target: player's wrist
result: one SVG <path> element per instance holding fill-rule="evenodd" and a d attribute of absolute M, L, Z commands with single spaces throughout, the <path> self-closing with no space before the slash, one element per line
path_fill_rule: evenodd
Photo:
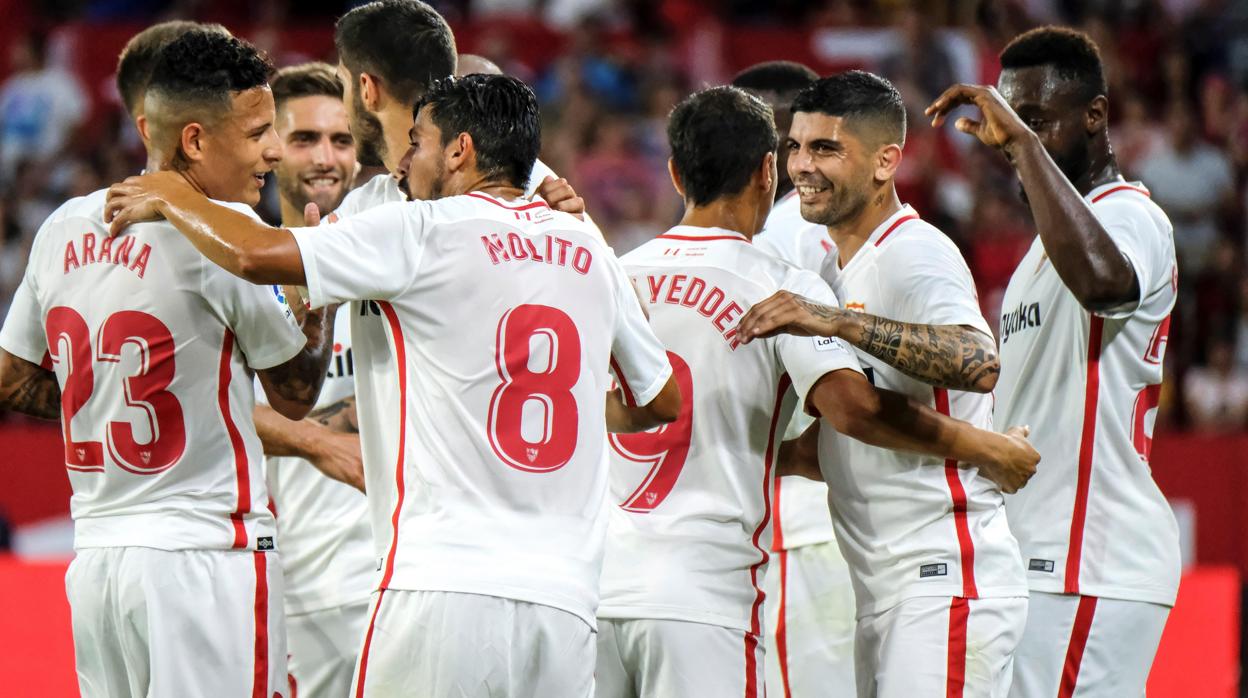
<path fill-rule="evenodd" d="M 1019 168 L 1024 160 L 1044 150 L 1036 133 L 1023 125 L 1020 131 L 1010 134 L 1009 138 L 1002 148 L 1015 168 Z"/>

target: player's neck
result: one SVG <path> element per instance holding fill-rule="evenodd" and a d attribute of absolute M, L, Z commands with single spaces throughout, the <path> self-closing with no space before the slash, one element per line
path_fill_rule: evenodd
<path fill-rule="evenodd" d="M 281 226 L 285 228 L 302 227 L 306 226 L 303 210 L 298 208 L 284 196 L 279 196 L 279 201 L 281 220 Z"/>
<path fill-rule="evenodd" d="M 686 210 L 680 222 L 681 225 L 697 227 L 724 229 L 740 233 L 750 240 L 761 229 L 763 220 L 759 217 L 758 207 L 742 197 L 724 197 L 705 205 L 687 204 Z"/>
<path fill-rule="evenodd" d="M 524 189 L 502 181 L 481 176 L 476 171 L 455 176 L 448 182 L 445 191 L 447 196 L 479 192 L 504 200 L 510 201 L 523 198 L 525 193 Z"/>
<path fill-rule="evenodd" d="M 392 103 L 376 113 L 377 118 L 381 122 L 383 138 L 386 150 L 382 157 L 383 163 L 388 171 L 393 174 L 399 170 L 399 165 L 410 146 L 409 133 L 412 128 L 412 112 L 410 107 L 405 108 L 396 103 Z"/>
<path fill-rule="evenodd" d="M 1115 156 L 1110 149 L 1106 148 L 1102 154 L 1093 159 L 1083 177 L 1072 183 L 1081 196 L 1086 196 L 1093 190 L 1105 184 L 1122 178 Z"/>
<path fill-rule="evenodd" d="M 896 192 L 895 186 L 891 182 L 873 194 L 859 214 L 853 218 L 835 226 L 828 226 L 829 235 L 837 246 L 839 266 L 843 268 L 865 244 L 875 230 L 885 221 L 903 208 Z"/>

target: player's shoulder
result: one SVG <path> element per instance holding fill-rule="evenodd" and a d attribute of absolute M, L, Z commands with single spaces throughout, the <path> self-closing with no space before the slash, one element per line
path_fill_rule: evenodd
<path fill-rule="evenodd" d="M 894 265 L 898 264 L 908 266 L 952 258 L 962 259 L 962 253 L 952 239 L 936 226 L 912 211 L 894 218 L 874 240 L 867 243 L 874 246 L 878 264 Z"/>
<path fill-rule="evenodd" d="M 1090 191 L 1086 198 L 1097 217 L 1104 221 L 1111 219 L 1132 219 L 1149 223 L 1168 235 L 1172 229 L 1172 225 L 1164 211 L 1153 200 L 1148 189 L 1141 182 L 1125 182 L 1119 181 L 1100 186 Z"/>
<path fill-rule="evenodd" d="M 712 269 L 726 277 L 737 278 L 741 284 L 749 287 L 750 294 L 762 294 L 762 298 L 780 289 L 789 276 L 802 270 L 791 262 L 758 245 L 736 231 L 688 226 L 677 226 L 621 256 L 621 261 L 629 271 L 651 267 L 669 267 L 675 269 Z M 811 276 L 818 278 L 812 271 Z"/>
<path fill-rule="evenodd" d="M 86 218 L 97 222 L 103 226 L 103 217 L 107 196 L 108 189 L 100 189 L 89 194 L 69 199 L 54 210 L 47 220 L 53 222 L 74 218 Z"/>
<path fill-rule="evenodd" d="M 506 224 L 528 234 L 557 232 L 571 236 L 583 236 L 589 239 L 586 245 L 609 249 L 595 225 L 576 216 L 553 209 L 542 199 L 507 200 L 484 193 L 475 191 L 430 201 L 429 214 L 434 222 L 448 224 L 484 220 Z"/>
<path fill-rule="evenodd" d="M 375 176 L 363 184 L 351 190 L 339 205 L 327 218 L 329 223 L 340 219 L 386 203 L 406 200 L 394 178 L 386 172 Z"/>

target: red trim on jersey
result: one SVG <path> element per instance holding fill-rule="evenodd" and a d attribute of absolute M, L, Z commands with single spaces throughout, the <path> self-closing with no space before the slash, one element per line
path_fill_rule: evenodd
<path fill-rule="evenodd" d="M 783 693 L 783 698 L 791 698 L 791 691 L 789 678 L 786 625 L 787 571 L 787 551 L 781 548 L 778 552 L 779 564 L 779 600 L 778 619 L 775 630 L 775 640 Z M 779 516 L 777 516 L 777 526 L 779 522 Z M 777 486 L 777 498 L 779 490 Z"/>
<path fill-rule="evenodd" d="M 1093 314 L 1090 321 L 1083 426 L 1079 452 L 1077 486 L 1071 522 L 1071 529 L 1066 564 L 1064 594 L 1078 594 L 1082 545 L 1086 518 L 1094 450 L 1099 391 L 1099 363 L 1101 351 L 1104 319 Z"/>
<path fill-rule="evenodd" d="M 744 694 L 745 698 L 758 698 L 759 694 L 758 687 L 758 680 L 757 653 L 758 641 L 757 636 L 749 633 L 745 633 L 745 665 L 746 675 L 745 690 Z"/>
<path fill-rule="evenodd" d="M 773 529 L 772 551 L 780 551 L 784 549 L 784 545 L 781 510 L 781 499 L 782 477 L 776 477 L 774 487 L 773 500 L 776 513 Z"/>
<path fill-rule="evenodd" d="M 876 248 L 880 246 L 890 234 L 894 232 L 902 224 L 911 220 L 917 220 L 921 218 L 916 214 L 908 214 L 898 219 L 885 231 L 875 243 Z"/>
<path fill-rule="evenodd" d="M 749 240 L 742 236 L 736 235 L 714 235 L 704 236 L 678 235 L 666 233 L 658 236 L 659 239 L 664 239 L 688 241 L 706 241 L 731 240 L 751 244 Z"/>
<path fill-rule="evenodd" d="M 406 423 L 406 402 L 407 382 L 405 344 L 399 319 L 391 304 L 384 301 L 377 302 L 387 320 L 392 334 L 399 382 L 399 395 L 398 444 L 395 469 L 395 481 L 397 494 L 395 507 L 391 518 L 392 528 L 392 538 L 389 550 L 386 556 L 383 575 L 379 584 L 379 589 L 386 589 L 392 578 L 397 547 L 399 520 L 405 492 L 404 476 Z"/>
<path fill-rule="evenodd" d="M 758 583 L 758 570 L 769 560 L 769 553 L 760 545 L 761 535 L 771 519 L 771 498 L 772 472 L 777 444 L 777 432 L 783 399 L 791 384 L 790 376 L 786 373 L 780 376 L 769 431 L 769 436 L 764 458 L 763 490 L 764 502 L 764 513 L 752 537 L 752 543 L 761 555 L 760 560 L 750 567 L 751 582 L 756 592 L 756 597 L 751 610 L 751 632 L 755 637 L 762 633 L 761 608 L 765 596 Z"/>
<path fill-rule="evenodd" d="M 514 211 L 523 211 L 538 208 L 550 208 L 548 204 L 543 200 L 537 200 L 527 204 L 516 206 L 508 205 L 489 196 L 475 192 L 470 192 L 465 195 L 489 202 L 503 208 Z"/>
<path fill-rule="evenodd" d="M 967 630 L 969 615 L 969 602 L 966 598 L 954 597 L 951 603 L 949 617 L 949 632 L 947 652 L 946 698 L 963 698 L 965 684 L 967 647 Z"/>
<path fill-rule="evenodd" d="M 956 534 L 958 539 L 963 583 L 963 597 L 968 598 L 978 598 L 974 572 L 975 551 L 968 520 L 968 502 L 965 490 L 960 478 L 960 472 L 957 460 L 947 459 L 945 463 L 945 474 L 952 501 Z M 948 392 L 945 388 L 934 388 L 935 408 L 942 415 L 951 416 Z"/>
<path fill-rule="evenodd" d="M 1057 698 L 1072 698 L 1075 691 L 1083 654 L 1086 647 L 1097 602 L 1097 597 L 1081 596 L 1072 628 L 1071 635 L 1063 667 Z"/>
<path fill-rule="evenodd" d="M 612 354 L 609 361 L 611 367 L 615 373 L 618 383 L 621 385 L 624 402 L 628 407 L 636 407 L 636 398 L 628 384 L 623 372 L 619 366 L 614 356 Z"/>
<path fill-rule="evenodd" d="M 252 698 L 268 698 L 269 650 L 268 630 L 269 600 L 266 553 L 257 551 L 253 553 L 256 579 L 256 588 L 254 606 L 255 630 L 254 671 Z"/>
<path fill-rule="evenodd" d="M 249 466 L 244 441 L 231 415 L 229 393 L 232 376 L 230 363 L 233 355 L 234 333 L 227 329 L 224 334 L 224 338 L 220 356 L 218 382 L 218 405 L 228 436 L 233 451 L 238 497 L 236 510 L 230 514 L 235 536 L 232 545 L 235 549 L 247 547 L 248 537 L 244 521 L 244 516 L 250 512 L 250 493 Z"/>
<path fill-rule="evenodd" d="M 384 588 L 379 591 L 378 597 L 371 614 L 360 657 L 359 672 L 356 681 L 356 685 L 355 698 L 363 698 L 365 683 L 367 666 L 376 619 L 383 599 L 385 590 Z"/>
<path fill-rule="evenodd" d="M 1133 191 L 1151 198 L 1151 193 L 1145 189 L 1129 185 L 1123 185 L 1114 187 L 1095 196 L 1090 203 L 1096 203 L 1112 194 L 1122 191 Z"/>

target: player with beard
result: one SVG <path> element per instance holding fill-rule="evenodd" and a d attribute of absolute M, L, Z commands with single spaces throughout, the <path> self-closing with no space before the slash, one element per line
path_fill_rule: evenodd
<path fill-rule="evenodd" d="M 739 327 L 746 339 L 782 332 L 842 338 L 856 347 L 872 381 L 984 428 L 992 424 L 989 390 L 997 372 L 991 332 L 980 311 L 970 270 L 951 241 L 897 198 L 894 181 L 906 134 L 905 110 L 897 90 L 883 78 L 857 70 L 819 80 L 795 98 L 793 124 L 787 140 L 790 173 L 799 193 L 803 218 L 824 224 L 838 251 L 825 262 L 825 273 L 844 309 L 783 292 L 751 308 Z M 1004 695 L 1010 683 L 1012 655 L 1025 623 L 1027 590 L 1017 545 L 1006 524 L 1003 489 L 978 470 L 959 468 L 957 463 L 868 447 L 829 430 L 820 430 L 819 453 L 838 541 L 850 568 L 858 609 L 854 651 L 858 696 Z"/>
<path fill-rule="evenodd" d="M 258 444 L 252 425 L 254 371 L 274 408 L 289 418 L 302 418 L 314 404 L 327 370 L 333 316 L 308 311 L 302 333 L 271 289 L 242 282 L 208 263 L 163 221 L 136 226 L 125 239 L 112 239 L 103 225 L 105 190 L 67 202 L 39 229 L 26 272 L 0 334 L 0 407 L 63 420 L 77 552 L 65 579 L 72 612 L 76 664 L 82 695 L 287 696 L 281 572 Z M 191 30 L 165 45 L 142 88 L 149 168 L 221 201 L 232 214 L 253 222 L 264 176 L 280 156 L 267 80 L 273 68 L 255 48 L 223 33 Z"/>
<path fill-rule="evenodd" d="M 363 494 L 363 465 L 355 413 L 354 366 L 347 306 L 339 307 L 333 340 L 333 354 L 325 384 L 311 417 L 293 423 L 263 404 L 255 409 L 256 428 L 265 448 L 268 484 L 276 511 L 286 580 L 285 600 L 291 686 L 298 696 L 312 698 L 347 695 L 367 618 L 368 602 L 374 585 L 375 565 L 366 498 Z M 334 210 L 347 193 L 358 165 L 342 97 L 342 86 L 331 65 L 312 63 L 280 70 L 272 82 L 276 111 L 275 127 L 282 144 L 282 160 L 275 168 L 283 226 L 303 226 L 308 206 L 317 212 Z"/>
<path fill-rule="evenodd" d="M 828 686 L 854 686 L 853 638 L 855 627 L 855 605 L 848 567 L 840 551 L 827 505 L 827 485 L 802 476 L 776 477 L 773 497 L 776 521 L 771 544 L 777 563 L 765 579 L 768 648 L 766 659 L 767 684 L 786 698 L 824 695 Z M 824 260 L 834 248 L 825 226 L 802 219 L 799 199 L 787 170 L 788 148 L 778 149 L 779 184 L 776 201 L 761 232 L 753 240 L 756 247 L 769 251 L 797 267 L 820 274 Z M 763 99 L 773 107 L 781 140 L 787 137 L 793 119 L 792 102 L 797 93 L 820 78 L 812 69 L 798 63 L 774 60 L 746 68 L 733 79 L 733 84 Z M 814 420 L 798 410 L 785 438 L 797 438 Z"/>
<path fill-rule="evenodd" d="M 385 203 L 407 199 L 398 186 L 399 162 L 408 149 L 408 137 L 412 124 L 412 108 L 434 80 L 457 74 L 456 44 L 450 27 L 437 11 L 420 0 L 378 0 L 352 9 L 337 21 L 334 43 L 339 55 L 338 74 L 344 85 L 344 96 L 360 163 L 367 165 L 383 165 L 389 174 L 377 175 L 350 193 L 330 218 L 335 220 Z M 540 194 L 553 205 L 575 199 L 575 192 L 538 159 L 526 187 L 526 195 Z M 569 203 L 563 203 L 559 210 L 571 210 Z"/>
<path fill-rule="evenodd" d="M 1038 428 L 1036 443 L 1045 465 L 1026 491 L 1007 500 L 1010 522 L 1021 545 L 1031 592 L 1031 610 L 1017 656 L 1013 698 L 1141 697 L 1180 578 L 1179 538 L 1175 517 L 1150 473 L 1151 425 L 1158 399 L 1171 310 L 1176 301 L 1176 260 L 1171 223 L 1140 184 L 1123 180 L 1110 145 L 1107 89 L 1099 50 L 1087 35 L 1069 29 L 1045 27 L 1018 36 L 1002 51 L 999 87 L 955 85 L 927 109 L 937 126 L 953 108 L 969 103 L 979 110 L 979 118 L 961 117 L 954 126 L 1002 152 L 1015 170 L 1039 233 L 1006 287 L 1001 324 L 1001 378 L 997 390 L 996 416 L 1000 420 L 1026 419 Z"/>

